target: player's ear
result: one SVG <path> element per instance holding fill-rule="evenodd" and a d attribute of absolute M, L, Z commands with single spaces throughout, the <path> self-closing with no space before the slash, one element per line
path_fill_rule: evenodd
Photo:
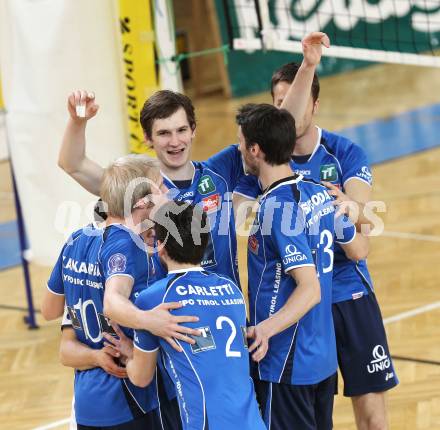
<path fill-rule="evenodd" d="M 146 197 L 142 197 L 144 198 L 140 198 L 133 206 L 133 209 L 146 209 L 149 202 L 148 198 Z"/>
<path fill-rule="evenodd" d="M 150 139 L 146 133 L 146 132 L 143 133 L 145 141 L 147 147 L 153 149 L 153 143 L 151 139 Z"/>
<path fill-rule="evenodd" d="M 257 143 L 255 143 L 255 144 L 251 146 L 251 152 L 254 157 L 259 158 L 261 156 L 262 152 L 259 144 Z"/>

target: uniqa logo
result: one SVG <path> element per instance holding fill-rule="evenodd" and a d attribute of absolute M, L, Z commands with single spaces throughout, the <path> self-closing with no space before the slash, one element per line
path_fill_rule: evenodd
<path fill-rule="evenodd" d="M 303 253 L 299 252 L 295 246 L 296 245 L 290 244 L 286 246 L 285 251 L 285 256 L 283 260 L 284 264 L 294 263 L 300 261 L 302 261 L 306 259 L 306 257 Z"/>
<path fill-rule="evenodd" d="M 390 359 L 387 355 L 383 346 L 381 345 L 376 345 L 373 349 L 372 354 L 373 358 L 367 366 L 367 369 L 370 374 L 388 369 L 391 365 Z"/>

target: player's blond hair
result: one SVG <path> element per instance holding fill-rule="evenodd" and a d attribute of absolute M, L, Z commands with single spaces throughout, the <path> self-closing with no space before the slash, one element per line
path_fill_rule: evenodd
<path fill-rule="evenodd" d="M 153 188 L 158 182 L 160 175 L 159 164 L 156 160 L 145 155 L 135 154 L 130 154 L 116 160 L 105 169 L 101 185 L 100 194 L 102 199 L 107 205 L 107 209 L 108 215 L 116 217 L 123 218 L 131 213 L 135 205 L 138 201 L 151 193 Z"/>

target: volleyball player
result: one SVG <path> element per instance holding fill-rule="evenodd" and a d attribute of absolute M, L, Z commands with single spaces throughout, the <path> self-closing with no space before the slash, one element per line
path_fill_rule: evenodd
<path fill-rule="evenodd" d="M 159 307 L 149 312 L 142 312 L 132 303 L 147 283 L 149 269 L 145 245 L 138 231 L 139 225 L 149 217 L 162 198 L 163 187 L 162 180 L 156 161 L 142 157 L 127 156 L 114 162 L 104 172 L 101 193 L 104 201 L 108 203 L 108 216 L 105 230 L 90 226 L 75 232 L 65 245 L 50 278 L 42 307 L 43 316 L 49 320 L 61 315 L 65 305 L 74 334 L 68 327 L 62 336 L 61 356 L 64 363 L 77 369 L 75 373 L 75 414 L 79 429 L 98 428 L 124 429 L 153 428 L 157 419 L 156 409 L 158 405 L 154 385 L 141 390 L 124 379 L 125 371 L 111 363 L 111 356 L 103 344 L 103 332 L 113 332 L 106 317 L 108 313 L 106 301 L 108 290 L 117 287 L 124 290 L 126 300 L 119 300 L 117 304 L 122 315 L 126 312 L 131 314 L 139 327 L 144 327 L 170 340 L 181 337 L 180 331 L 186 333 L 199 333 L 184 327 L 176 327 L 176 323 L 187 321 L 197 321 L 196 317 L 173 317 L 167 311 L 180 305 L 175 303 Z M 139 181 L 130 196 L 125 193 L 132 181 Z M 184 336 L 184 340 L 192 341 Z"/>
<path fill-rule="evenodd" d="M 387 429 L 387 418 L 385 398 L 385 392 L 398 384 L 397 376 L 392 362 L 381 314 L 365 259 L 352 262 L 336 244 L 333 284 L 333 316 L 335 326 L 339 365 L 344 381 L 344 395 L 351 397 L 357 426 L 360 430 Z M 358 230 L 371 227 L 371 220 L 364 214 L 364 207 L 371 199 L 372 175 L 366 155 L 361 148 L 342 136 L 319 128 L 314 120 L 319 104 L 319 81 L 316 73 L 310 85 L 311 89 L 307 108 L 290 164 L 294 171 L 316 181 L 325 181 L 332 195 L 336 197 L 339 204 L 349 200 L 356 203 L 356 211 L 354 219 Z M 271 92 L 275 106 L 290 109 L 297 106 L 297 101 L 290 92 L 300 65 L 291 63 L 283 66 L 272 75 Z M 256 196 L 255 185 L 248 186 L 254 179 L 246 177 L 235 191 L 247 196 Z"/>
<path fill-rule="evenodd" d="M 177 315 L 188 312 L 199 317 L 199 321 L 188 325 L 201 331 L 200 336 L 194 337 L 196 344 L 181 344 L 184 353 L 178 353 L 165 342 L 146 331 L 135 330 L 133 356 L 127 363 L 127 373 L 134 384 L 144 386 L 149 383 L 154 374 L 154 363 L 162 358 L 174 382 L 178 397 L 183 430 L 209 429 L 214 430 L 262 430 L 266 428 L 259 412 L 252 381 L 249 376 L 249 364 L 246 333 L 246 307 L 244 298 L 238 286 L 230 279 L 202 269 L 201 263 L 208 240 L 208 233 L 205 227 L 207 216 L 200 208 L 184 203 L 173 203 L 164 206 L 162 219 L 168 221 L 155 227 L 160 250 L 159 255 L 168 268 L 168 275 L 140 294 L 136 301 L 138 308 L 148 311 L 163 303 L 180 302 L 185 306 L 172 312 Z M 170 234 L 169 225 L 177 226 L 178 239 Z M 173 205 L 177 205 L 178 211 L 174 211 Z"/>
<path fill-rule="evenodd" d="M 257 364 L 254 376 L 257 392 L 265 423 L 269 429 L 282 430 L 289 428 L 310 429 L 331 429 L 334 392 L 336 388 L 337 357 L 332 317 L 331 301 L 334 239 L 352 259 L 364 258 L 368 251 L 368 241 L 361 235 L 356 235 L 355 226 L 345 217 L 336 217 L 332 198 L 325 187 L 292 172 L 289 163 L 295 144 L 295 121 L 288 111 L 267 104 L 243 106 L 238 115 L 240 150 L 243 154 L 247 170 L 258 177 L 264 191 L 259 202 L 259 206 L 249 239 L 248 252 L 249 297 L 251 327 L 250 334 L 254 341 L 248 348 Z"/>

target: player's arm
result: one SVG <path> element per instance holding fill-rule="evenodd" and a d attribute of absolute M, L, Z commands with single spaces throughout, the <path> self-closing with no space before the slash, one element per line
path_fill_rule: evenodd
<path fill-rule="evenodd" d="M 233 194 L 233 205 L 235 224 L 237 231 L 239 227 L 245 224 L 246 221 L 249 216 L 254 210 L 255 206 L 258 204 L 255 199 L 235 192 Z"/>
<path fill-rule="evenodd" d="M 59 166 L 89 192 L 98 196 L 100 192 L 100 186 L 103 174 L 103 168 L 98 164 L 88 158 L 85 153 L 86 143 L 85 132 L 87 121 L 95 116 L 100 107 L 95 103 L 94 94 L 83 91 L 76 91 L 68 96 L 68 111 L 70 115 L 63 139 L 58 161 Z M 85 117 L 78 116 L 76 110 L 76 106 L 85 106 Z"/>
<path fill-rule="evenodd" d="M 249 336 L 255 340 L 249 348 L 249 352 L 255 351 L 252 357 L 257 362 L 263 359 L 267 352 L 270 338 L 296 323 L 301 318 L 314 306 L 321 301 L 321 293 L 319 281 L 316 272 L 315 266 L 311 265 L 292 269 L 287 273 L 295 279 L 296 287 L 285 304 L 271 317 L 250 328 Z"/>
<path fill-rule="evenodd" d="M 141 387 L 146 387 L 152 380 L 155 374 L 157 361 L 158 350 L 156 349 L 153 351 L 146 351 L 140 350 L 137 346 L 133 350 L 133 357 L 127 360 L 126 367 L 128 376 L 131 382 L 135 385 Z"/>
<path fill-rule="evenodd" d="M 50 321 L 59 318 L 63 315 L 65 300 L 64 294 L 56 294 L 50 290 L 48 288 L 45 292 L 41 305 L 41 312 L 45 320 Z"/>
<path fill-rule="evenodd" d="M 371 201 L 371 186 L 365 182 L 352 177 L 351 179 L 344 184 L 344 192 L 334 185 L 328 182 L 322 182 L 329 190 L 329 194 L 333 196 L 335 199 L 334 205 L 338 207 L 338 214 L 342 213 L 346 214 L 355 225 L 357 230 L 358 231 L 367 234 L 374 226 L 373 222 L 369 218 L 366 210 L 365 209 L 367 203 Z"/>
<path fill-rule="evenodd" d="M 127 373 L 125 369 L 117 365 L 113 358 L 118 356 L 112 349 L 105 347 L 101 349 L 93 349 L 79 341 L 76 336 L 74 328 L 69 327 L 64 327 L 62 331 L 59 353 L 61 364 L 67 367 L 71 367 L 80 370 L 86 370 L 98 367 L 100 367 L 109 374 L 119 378 L 123 378 L 127 377 Z"/>
<path fill-rule="evenodd" d="M 356 232 L 356 228 L 354 224 L 347 215 L 344 215 L 336 213 L 334 222 L 335 230 L 335 242 L 340 245 L 349 259 L 356 261 L 364 259 L 368 256 L 369 248 L 369 238 Z"/>
<path fill-rule="evenodd" d="M 138 329 L 148 330 L 155 335 L 163 338 L 169 342 L 176 350 L 180 351 L 181 349 L 173 339 L 179 339 L 194 344 L 194 340 L 188 337 L 188 334 L 195 335 L 199 335 L 199 331 L 179 324 L 186 322 L 197 322 L 199 317 L 189 316 L 174 316 L 168 311 L 182 307 L 181 303 L 163 303 L 153 309 L 146 311 L 140 309 L 133 304 L 129 299 L 133 285 L 133 278 L 128 276 L 114 275 L 109 278 L 106 283 L 106 290 L 104 296 L 104 312 L 110 319 L 123 326 Z"/>
<path fill-rule="evenodd" d="M 308 35 L 302 40 L 303 54 L 303 60 L 299 69 L 280 107 L 289 111 L 295 120 L 296 132 L 298 136 L 303 133 L 305 124 L 304 119 L 307 107 L 310 97 L 311 89 L 315 70 L 320 61 L 322 53 L 322 45 L 329 47 L 330 45 L 329 39 L 325 33 L 319 32 L 313 32 Z"/>
<path fill-rule="evenodd" d="M 44 294 L 41 306 L 41 312 L 45 320 L 50 321 L 58 318 L 62 316 L 64 312 L 65 301 L 63 277 L 62 278 L 63 262 L 63 255 L 66 244 L 59 255 L 56 263 L 52 271 L 49 279 L 47 283 L 47 288 Z"/>
<path fill-rule="evenodd" d="M 369 251 L 369 238 L 361 234 L 356 234 L 353 240 L 348 243 L 340 243 L 341 247 L 348 258 L 354 261 L 362 260 L 367 258 Z"/>

